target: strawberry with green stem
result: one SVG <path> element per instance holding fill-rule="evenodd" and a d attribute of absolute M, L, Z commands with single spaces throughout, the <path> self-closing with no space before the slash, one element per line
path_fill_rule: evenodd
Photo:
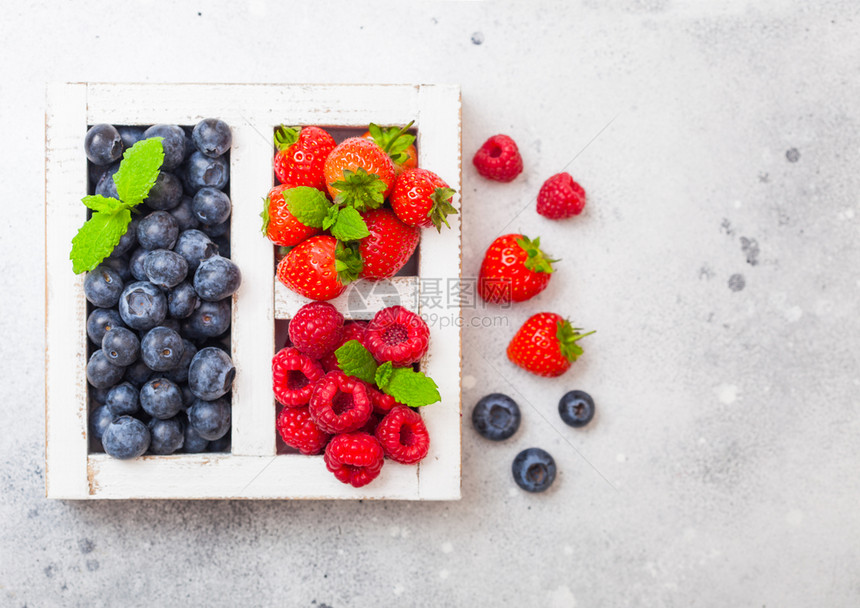
<path fill-rule="evenodd" d="M 328 132 L 318 127 L 289 127 L 282 125 L 275 131 L 274 140 L 277 149 L 273 163 L 275 174 L 280 183 L 290 186 L 306 186 L 325 191 L 324 165 L 328 156 L 336 146 L 336 142 Z"/>
<path fill-rule="evenodd" d="M 458 213 L 452 202 L 455 191 L 448 186 L 437 174 L 425 169 L 414 168 L 404 171 L 397 178 L 390 200 L 393 209 L 398 218 L 406 224 L 411 226 L 434 227 L 440 232 L 443 223 L 450 228 L 446 215 Z"/>
<path fill-rule="evenodd" d="M 357 252 L 357 246 L 342 243 L 332 236 L 326 235 L 316 235 L 302 242 L 292 249 L 278 265 L 277 272 L 278 279 L 285 285 L 298 294 L 313 300 L 330 300 L 340 295 L 345 290 L 348 283 L 358 278 L 362 268 L 362 261 Z"/>
<path fill-rule="evenodd" d="M 510 361 L 529 372 L 543 377 L 556 377 L 566 372 L 584 351 L 577 341 L 596 332 L 581 333 L 583 329 L 574 327 L 566 320 L 556 313 L 539 313 L 529 318 L 517 332 L 507 347 L 507 355 Z"/>
<path fill-rule="evenodd" d="M 274 187 L 264 200 L 264 207 L 261 216 L 263 220 L 262 233 L 275 244 L 286 247 L 292 247 L 321 231 L 321 227 L 310 226 L 303 223 L 294 215 L 290 212 L 289 204 L 301 192 L 301 188 L 291 188 L 283 184 Z"/>
<path fill-rule="evenodd" d="M 388 208 L 370 210 L 362 216 L 369 234 L 358 242 L 358 250 L 363 261 L 362 278 L 375 280 L 392 277 L 404 266 L 414 252 L 420 239 L 420 228 L 406 225 Z"/>
<path fill-rule="evenodd" d="M 408 132 L 414 121 L 412 121 L 404 127 L 382 127 L 370 122 L 369 129 L 361 137 L 371 139 L 389 155 L 394 163 L 396 176 L 408 169 L 417 167 L 417 151 L 414 144 L 416 137 Z"/>
<path fill-rule="evenodd" d="M 495 239 L 485 254 L 479 273 L 478 290 L 481 297 L 488 302 L 502 304 L 525 301 L 537 295 L 547 287 L 553 272 L 552 263 L 558 261 L 547 257 L 540 248 L 540 238 L 531 239 L 520 234 L 508 234 Z"/>
<path fill-rule="evenodd" d="M 324 167 L 325 181 L 329 193 L 337 205 L 352 207 L 361 212 L 380 207 L 392 189 L 395 178 L 394 164 L 386 152 L 371 140 L 355 136 L 342 142 L 329 154 Z"/>

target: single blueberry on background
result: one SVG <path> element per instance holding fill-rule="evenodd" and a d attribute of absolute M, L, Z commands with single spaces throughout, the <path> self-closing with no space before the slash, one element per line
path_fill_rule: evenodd
<path fill-rule="evenodd" d="M 89 429 L 91 434 L 97 439 L 102 439 L 104 432 L 109 425 L 114 421 L 115 417 L 106 406 L 102 405 L 92 410 L 89 415 Z"/>
<path fill-rule="evenodd" d="M 101 345 L 107 359 L 116 365 L 125 367 L 131 364 L 138 359 L 140 343 L 136 334 L 132 331 L 123 327 L 116 327 L 110 331 L 106 332 L 103 338 Z"/>
<path fill-rule="evenodd" d="M 112 422 L 105 430 L 102 438 L 102 442 L 106 453 L 117 459 L 131 459 L 143 455 L 149 447 L 151 438 L 149 431 L 143 422 L 129 416 L 121 416 Z"/>
<path fill-rule="evenodd" d="M 200 304 L 200 299 L 190 282 L 184 281 L 168 291 L 167 298 L 169 315 L 176 319 L 182 319 L 186 318 L 192 314 Z"/>
<path fill-rule="evenodd" d="M 139 223 L 137 229 L 137 239 L 141 247 L 148 250 L 161 249 L 172 249 L 176 243 L 179 235 L 178 225 L 175 218 L 169 213 L 165 211 L 154 211 L 142 219 Z"/>
<path fill-rule="evenodd" d="M 563 395 L 559 402 L 558 408 L 560 417 L 568 425 L 576 428 L 586 426 L 592 419 L 595 412 L 595 405 L 593 399 L 588 393 L 578 390 L 573 390 Z"/>
<path fill-rule="evenodd" d="M 177 241 L 173 250 L 185 259 L 190 273 L 195 272 L 201 261 L 218 254 L 218 249 L 209 236 L 197 229 L 192 229 L 181 232 L 178 237 Z"/>
<path fill-rule="evenodd" d="M 97 165 L 106 165 L 118 160 L 122 156 L 123 150 L 122 139 L 118 130 L 110 124 L 96 124 L 87 131 L 84 142 L 85 152 L 88 159 L 93 163 Z"/>
<path fill-rule="evenodd" d="M 232 141 L 232 133 L 230 127 L 222 120 L 212 118 L 208 118 L 199 122 L 194 128 L 192 134 L 193 142 L 197 149 L 203 154 L 209 157 L 217 157 L 222 155 L 231 147 Z"/>
<path fill-rule="evenodd" d="M 181 165 L 185 157 L 185 133 L 182 128 L 177 125 L 159 124 L 148 127 L 144 133 L 144 139 L 156 137 L 163 137 L 162 144 L 164 151 L 164 159 L 161 170 L 170 171 Z"/>
<path fill-rule="evenodd" d="M 193 282 L 194 288 L 201 299 L 208 301 L 219 301 L 231 296 L 239 287 L 241 283 L 241 273 L 237 265 L 230 260 L 220 256 L 213 256 L 202 261 L 195 272 Z"/>
<path fill-rule="evenodd" d="M 170 289 L 180 284 L 186 277 L 188 273 L 188 265 L 185 259 L 179 254 L 167 249 L 157 249 L 150 252 L 144 262 L 144 270 L 150 282 L 164 289 Z"/>
<path fill-rule="evenodd" d="M 183 447 L 184 441 L 184 435 L 183 426 L 178 416 L 165 420 L 154 418 L 149 421 L 147 425 L 151 436 L 151 442 L 148 450 L 153 454 L 160 455 L 168 455 L 177 451 Z"/>
<path fill-rule="evenodd" d="M 230 430 L 231 416 L 231 407 L 227 399 L 220 398 L 210 401 L 197 399 L 188 410 L 187 414 L 189 422 L 201 437 L 213 441 L 221 438 Z"/>
<path fill-rule="evenodd" d="M 223 191 L 210 187 L 203 187 L 194 196 L 192 200 L 192 211 L 199 222 L 205 225 L 213 226 L 227 221 L 230 216 L 232 207 L 230 199 Z"/>
<path fill-rule="evenodd" d="M 228 298 L 217 302 L 202 301 L 197 309 L 181 323 L 181 331 L 188 337 L 195 340 L 217 337 L 227 331 L 231 322 L 231 302 Z"/>
<path fill-rule="evenodd" d="M 235 374 L 235 370 L 231 358 L 223 350 L 213 347 L 207 347 L 200 350 L 193 358 L 189 367 L 188 382 L 190 390 L 198 399 L 210 401 L 220 398 L 230 391 Z M 204 434 L 203 436 L 211 440 L 217 437 L 209 437 Z"/>
<path fill-rule="evenodd" d="M 103 351 L 99 349 L 92 354 L 87 364 L 86 373 L 87 378 L 91 385 L 97 388 L 108 388 L 118 383 L 124 375 L 125 368 L 121 366 L 117 366 L 110 362 Z"/>
<path fill-rule="evenodd" d="M 86 324 L 87 333 L 90 340 L 98 346 L 101 346 L 105 333 L 116 327 L 126 327 L 118 311 L 110 308 L 96 308 L 89 314 Z"/>
<path fill-rule="evenodd" d="M 123 290 L 124 284 L 120 274 L 108 266 L 104 265 L 100 265 L 93 270 L 87 273 L 84 283 L 84 292 L 87 300 L 95 306 L 101 308 L 110 308 L 116 305 Z"/>
<path fill-rule="evenodd" d="M 119 313 L 124 323 L 129 327 L 139 331 L 148 330 L 160 324 L 165 318 L 167 314 L 167 303 L 165 295 L 157 286 L 145 281 L 139 281 L 126 286 L 121 295 L 119 302 Z"/>
<path fill-rule="evenodd" d="M 155 183 L 149 192 L 145 202 L 152 210 L 169 210 L 175 208 L 181 201 L 183 194 L 183 189 L 181 181 L 174 174 L 163 171 L 159 173 Z"/>
<path fill-rule="evenodd" d="M 518 430 L 521 420 L 521 413 L 518 404 L 508 396 L 500 393 L 492 393 L 479 400 L 472 412 L 472 418 L 473 426 L 481 436 L 494 441 L 499 441 L 509 438 Z"/>
<path fill-rule="evenodd" d="M 154 418 L 163 419 L 174 418 L 183 408 L 182 393 L 176 384 L 165 378 L 152 378 L 142 386 L 139 394 L 140 404 L 144 411 Z"/>
<path fill-rule="evenodd" d="M 139 391 L 130 382 L 124 382 L 112 387 L 108 393 L 105 405 L 114 417 L 125 415 L 132 415 L 138 412 L 139 408 Z"/>
<path fill-rule="evenodd" d="M 199 151 L 195 151 L 188 160 L 185 169 L 185 177 L 187 185 L 195 192 L 207 186 L 219 189 L 223 189 L 229 181 L 229 165 L 225 157 L 211 158 L 206 156 Z"/>
<path fill-rule="evenodd" d="M 556 465 L 551 455 L 539 448 L 529 448 L 520 452 L 515 458 L 512 465 L 512 471 L 515 482 L 521 488 L 529 492 L 543 492 L 551 486 L 556 476 Z"/>
<path fill-rule="evenodd" d="M 141 357 L 150 369 L 157 371 L 165 371 L 173 369 L 179 365 L 182 359 L 184 351 L 184 342 L 178 333 L 172 329 L 162 326 L 157 326 L 147 332 L 141 341 L 140 349 Z"/>

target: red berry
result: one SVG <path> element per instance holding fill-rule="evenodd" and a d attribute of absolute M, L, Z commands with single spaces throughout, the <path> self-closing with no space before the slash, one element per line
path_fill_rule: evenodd
<path fill-rule="evenodd" d="M 296 408 L 284 407 L 278 415 L 276 426 L 279 434 L 286 445 L 299 450 L 302 454 L 309 455 L 320 454 L 330 439 L 330 435 L 322 431 L 312 422 L 307 405 Z"/>
<path fill-rule="evenodd" d="M 314 384 L 324 376 L 324 372 L 320 364 L 294 348 L 289 347 L 281 349 L 272 359 L 273 389 L 276 399 L 282 404 L 288 407 L 299 407 L 308 403 L 313 392 Z"/>
<path fill-rule="evenodd" d="M 293 128 L 281 126 L 275 133 L 275 143 L 278 150 L 273 163 L 276 176 L 280 182 L 290 187 L 305 186 L 316 188 L 325 191 L 324 165 L 327 158 L 336 146 L 334 139 L 324 130 L 318 127 Z"/>
<path fill-rule="evenodd" d="M 338 202 L 354 207 L 360 211 L 380 206 L 391 191 L 395 178 L 394 164 L 389 156 L 373 140 L 356 137 L 344 140 L 331 151 L 324 165 L 325 182 L 331 197 Z"/>
<path fill-rule="evenodd" d="M 429 329 L 423 318 L 401 306 L 392 306 L 378 311 L 366 329 L 364 345 L 379 362 L 390 361 L 396 367 L 404 367 L 415 363 L 426 353 L 429 342 Z"/>
<path fill-rule="evenodd" d="M 416 168 L 405 171 L 398 176 L 390 198 L 391 206 L 398 218 L 407 225 L 424 227 L 435 226 L 437 231 L 441 231 L 442 223 L 450 227 L 446 218 L 447 214 L 456 214 L 457 210 L 451 204 L 452 198 L 455 193 L 438 175 L 425 169 Z"/>
<path fill-rule="evenodd" d="M 320 429 L 333 434 L 356 431 L 366 423 L 372 412 L 372 406 L 367 390 L 367 385 L 361 380 L 346 375 L 340 371 L 332 371 L 327 374 L 316 383 L 309 404 L 311 417 Z"/>
<path fill-rule="evenodd" d="M 489 247 L 482 262 L 479 275 L 478 287 L 479 295 L 487 302 L 502 304 L 525 301 L 540 293 L 547 287 L 553 272 L 552 262 L 557 261 L 546 257 L 540 249 L 540 237 L 533 240 L 519 234 L 508 234 L 497 238 Z"/>
<path fill-rule="evenodd" d="M 423 459 L 428 453 L 430 441 L 428 431 L 419 414 L 408 407 L 399 406 L 392 409 L 377 426 L 376 437 L 382 446 L 386 456 L 403 464 L 414 464 Z"/>
<path fill-rule="evenodd" d="M 369 387 L 369 392 L 374 411 L 376 414 L 385 415 L 394 407 L 403 405 L 395 400 L 392 396 L 385 393 L 373 387 Z"/>
<path fill-rule="evenodd" d="M 285 185 L 274 186 L 264 202 L 263 221 L 263 232 L 274 244 L 286 247 L 293 247 L 309 237 L 320 232 L 320 229 L 307 226 L 290 213 L 284 192 L 290 188 Z"/>
<path fill-rule="evenodd" d="M 509 182 L 516 178 L 523 170 L 523 162 L 515 142 L 509 137 L 505 135 L 495 135 L 487 140 L 476 153 L 473 159 L 473 163 L 479 174 L 488 179 L 503 182 Z"/>
<path fill-rule="evenodd" d="M 390 209 L 381 208 L 363 214 L 370 235 L 359 242 L 359 253 L 363 261 L 362 278 L 373 279 L 380 279 L 392 277 L 405 265 L 417 247 L 420 237 L 420 228 L 403 224 Z"/>
<path fill-rule="evenodd" d="M 582 338 L 595 332 L 581 333 L 581 328 L 575 328 L 566 320 L 554 313 L 539 313 L 529 318 L 513 337 L 507 349 L 507 355 L 510 361 L 529 372 L 543 377 L 556 377 L 568 370 L 576 359 L 583 354 L 583 349 L 576 343 Z"/>
<path fill-rule="evenodd" d="M 339 344 L 335 346 L 334 351 L 324 356 L 320 358 L 320 362 L 323 368 L 326 372 L 339 370 L 336 356 L 334 352 L 342 345 L 351 340 L 356 340 L 363 343 L 365 329 L 367 325 L 367 321 L 347 321 L 343 327 L 343 336 Z"/>
<path fill-rule="evenodd" d="M 329 235 L 316 235 L 302 242 L 291 250 L 279 263 L 277 269 L 278 279 L 291 290 L 307 298 L 314 300 L 330 300 L 340 295 L 346 288 L 346 283 L 357 278 L 361 263 L 357 253 L 351 248 L 339 244 L 335 238 Z M 338 271 L 338 261 L 344 265 L 345 270 Z"/>
<path fill-rule="evenodd" d="M 301 307 L 289 322 L 289 336 L 294 346 L 311 358 L 318 359 L 330 353 L 342 343 L 344 317 L 333 305 L 327 302 L 312 302 Z"/>
<path fill-rule="evenodd" d="M 365 424 L 360 430 L 360 432 L 365 432 L 371 435 L 374 435 L 379 424 L 383 418 L 383 415 L 373 412 Z"/>
<path fill-rule="evenodd" d="M 581 213 L 586 203 L 586 195 L 584 190 L 578 183 L 574 181 L 570 174 L 564 172 L 552 176 L 545 181 L 540 190 L 537 199 L 537 213 L 551 219 L 558 219 L 567 218 Z"/>
<path fill-rule="evenodd" d="M 358 432 L 338 435 L 327 444 L 325 451 L 324 460 L 328 469 L 342 482 L 359 488 L 369 483 L 378 476 L 384 463 L 384 452 L 376 438 L 364 432 Z"/>

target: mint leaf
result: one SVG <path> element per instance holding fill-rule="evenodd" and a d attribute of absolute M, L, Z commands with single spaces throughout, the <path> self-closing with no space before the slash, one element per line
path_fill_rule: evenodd
<path fill-rule="evenodd" d="M 345 207 L 338 212 L 334 225 L 331 228 L 331 234 L 340 241 L 354 241 L 362 239 L 369 236 L 370 234 L 366 224 L 359 212 L 354 207 Z"/>
<path fill-rule="evenodd" d="M 301 186 L 284 190 L 283 194 L 289 212 L 303 224 L 310 227 L 321 228 L 328 213 L 330 205 L 324 194 L 315 188 Z"/>
<path fill-rule="evenodd" d="M 86 206 L 94 211 L 106 212 L 110 213 L 114 212 L 122 207 L 121 201 L 111 197 L 106 197 L 99 195 L 88 195 L 83 198 L 82 201 Z"/>
<path fill-rule="evenodd" d="M 334 225 L 337 220 L 340 211 L 339 207 L 332 205 L 328 210 L 327 214 L 322 223 L 322 227 L 324 230 L 328 230 Z"/>
<path fill-rule="evenodd" d="M 121 208 L 113 212 L 95 211 L 90 219 L 85 223 L 72 240 L 72 249 L 70 255 L 73 265 L 73 270 L 76 275 L 93 269 L 109 256 L 121 238 L 126 232 L 131 219 L 131 212 L 126 208 Z"/>
<path fill-rule="evenodd" d="M 364 211 L 380 207 L 384 202 L 384 193 L 387 185 L 375 174 L 370 174 L 363 168 L 359 167 L 355 172 L 348 170 L 343 170 L 343 179 L 335 182 L 330 187 L 338 191 L 335 200 L 335 204 L 353 207 L 359 211 Z"/>
<path fill-rule="evenodd" d="M 130 208 L 144 201 L 157 178 L 165 156 L 162 143 L 163 138 L 156 137 L 139 141 L 125 152 L 119 168 L 113 178 L 116 184 L 118 194 L 121 201 Z"/>
<path fill-rule="evenodd" d="M 375 375 L 375 383 L 382 391 L 386 385 L 387 387 L 393 371 L 393 364 L 389 361 L 387 361 L 378 366 Z"/>
<path fill-rule="evenodd" d="M 370 384 L 374 384 L 377 367 L 375 360 L 369 351 L 358 340 L 349 340 L 336 350 L 335 353 L 339 367 L 346 374 L 350 376 L 356 377 Z"/>
<path fill-rule="evenodd" d="M 442 400 L 437 385 L 433 380 L 421 372 L 416 372 L 411 367 L 397 368 L 392 368 L 381 374 L 377 371 L 377 379 L 385 381 L 379 387 L 383 392 L 392 396 L 397 401 L 411 407 L 422 407 Z"/>

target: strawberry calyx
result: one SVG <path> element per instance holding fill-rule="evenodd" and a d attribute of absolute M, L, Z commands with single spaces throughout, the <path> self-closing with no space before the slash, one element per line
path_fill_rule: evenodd
<path fill-rule="evenodd" d="M 275 130 L 274 141 L 276 148 L 280 151 L 284 151 L 297 142 L 301 131 L 301 127 L 289 127 L 282 125 Z"/>
<path fill-rule="evenodd" d="M 271 199 L 267 196 L 268 197 L 263 198 L 263 209 L 259 216 L 262 218 L 262 231 L 263 235 L 268 235 L 268 226 L 270 222 L 270 215 L 269 211 L 271 203 Z"/>
<path fill-rule="evenodd" d="M 383 128 L 371 122 L 368 129 L 374 142 L 385 152 L 386 152 L 395 164 L 400 164 L 404 162 L 408 159 L 407 148 L 414 143 L 416 137 L 406 132 L 414 123 L 414 119 L 402 128 L 394 127 Z"/>
<path fill-rule="evenodd" d="M 348 170 L 343 170 L 343 178 L 331 184 L 331 187 L 338 190 L 335 200 L 335 204 L 353 207 L 360 212 L 378 208 L 384 203 L 384 193 L 386 189 L 386 185 L 377 174 L 370 174 L 363 168 L 359 167 L 355 172 Z"/>
<path fill-rule="evenodd" d="M 438 232 L 441 232 L 441 226 L 443 222 L 449 229 L 450 226 L 447 220 L 447 215 L 452 214 L 457 214 L 458 212 L 451 203 L 453 196 L 456 192 L 454 189 L 437 187 L 431 197 L 433 204 L 427 214 Z"/>
<path fill-rule="evenodd" d="M 571 363 L 577 360 L 584 352 L 582 348 L 577 342 L 581 339 L 597 332 L 593 331 L 582 334 L 583 329 L 573 327 L 568 320 L 563 320 L 558 322 L 556 336 L 558 340 L 561 353 Z"/>
<path fill-rule="evenodd" d="M 364 263 L 359 253 L 357 243 L 345 243 L 338 241 L 336 245 L 335 254 L 335 268 L 340 282 L 345 285 L 357 279 L 362 271 Z"/>
<path fill-rule="evenodd" d="M 546 257 L 540 248 L 540 237 L 536 238 L 532 240 L 525 236 L 521 236 L 515 240 L 517 244 L 527 255 L 524 265 L 527 269 L 535 272 L 550 273 L 554 271 L 552 263 L 560 260 Z"/>

